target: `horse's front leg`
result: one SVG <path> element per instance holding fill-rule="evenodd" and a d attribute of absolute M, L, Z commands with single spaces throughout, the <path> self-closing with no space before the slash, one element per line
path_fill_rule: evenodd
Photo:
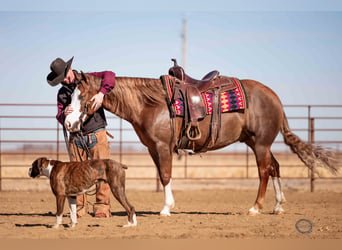
<path fill-rule="evenodd" d="M 160 215 L 165 216 L 169 216 L 171 215 L 170 211 L 175 205 L 174 197 L 173 196 L 171 184 L 172 184 L 172 154 L 170 151 L 169 146 L 164 144 L 165 145 L 157 145 L 156 149 L 158 149 L 156 151 L 152 150 L 149 150 L 150 153 L 158 170 L 159 176 L 164 189 L 164 197 L 165 201 L 164 206 L 160 213 Z"/>
<path fill-rule="evenodd" d="M 160 213 L 161 216 L 171 216 L 170 210 L 173 208 L 174 208 L 175 204 L 174 197 L 173 197 L 171 184 L 172 182 L 172 178 L 169 178 L 169 180 L 168 184 L 164 185 L 163 183 L 164 189 L 164 197 L 165 201 L 164 206 Z"/>

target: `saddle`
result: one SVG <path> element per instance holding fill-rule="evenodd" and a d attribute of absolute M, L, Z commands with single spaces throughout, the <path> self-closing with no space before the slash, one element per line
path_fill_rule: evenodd
<path fill-rule="evenodd" d="M 167 88 L 165 79 L 161 77 L 165 89 L 169 92 L 169 96 L 173 96 L 168 100 L 168 104 L 171 115 L 171 118 L 175 116 L 172 106 L 178 98 L 182 99 L 184 104 L 184 118 L 182 131 L 182 136 L 177 143 L 177 149 L 183 149 L 187 147 L 189 143 L 194 142 L 202 138 L 202 134 L 199 128 L 198 122 L 206 118 L 207 112 L 205 100 L 203 100 L 203 93 L 212 93 L 212 109 L 210 128 L 210 132 L 203 147 L 211 148 L 214 145 L 219 135 L 221 121 L 220 96 L 221 91 L 225 91 L 235 89 L 237 85 L 230 77 L 220 76 L 218 71 L 214 70 L 205 75 L 200 81 L 187 75 L 182 67 L 178 65 L 176 59 L 172 59 L 174 66 L 169 69 L 169 76 L 171 76 L 171 84 Z"/>
<path fill-rule="evenodd" d="M 169 75 L 173 76 L 182 81 L 186 84 L 191 85 L 197 89 L 201 92 L 203 92 L 210 88 L 213 79 L 214 80 L 219 74 L 220 73 L 216 70 L 210 72 L 204 76 L 201 80 L 197 80 L 185 74 L 184 69 L 178 65 L 176 59 L 170 59 L 174 62 L 174 66 L 169 69 Z"/>

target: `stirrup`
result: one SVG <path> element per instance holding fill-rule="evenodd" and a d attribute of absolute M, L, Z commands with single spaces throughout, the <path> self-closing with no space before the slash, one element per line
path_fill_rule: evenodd
<path fill-rule="evenodd" d="M 201 133 L 198 127 L 197 122 L 196 123 L 194 127 L 193 124 L 189 122 L 187 126 L 186 133 L 187 138 L 191 141 L 199 140 L 201 137 Z M 194 128 L 194 135 L 196 135 L 192 137 L 190 134 L 191 128 Z"/>

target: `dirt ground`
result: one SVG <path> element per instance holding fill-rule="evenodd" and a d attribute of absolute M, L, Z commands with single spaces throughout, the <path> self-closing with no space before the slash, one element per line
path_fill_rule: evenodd
<path fill-rule="evenodd" d="M 55 199 L 50 191 L 22 192 L 5 191 L 0 193 L 0 239 L 7 239 L 342 239 L 342 192 L 318 191 L 313 193 L 300 191 L 286 190 L 285 195 L 288 201 L 284 205 L 285 213 L 281 215 L 271 215 L 274 203 L 274 194 L 271 190 L 267 193 L 264 210 L 260 215 L 253 217 L 248 216 L 247 212 L 253 203 L 256 195 L 256 190 L 234 190 L 213 189 L 209 190 L 200 190 L 174 191 L 176 205 L 172 212 L 171 218 L 158 216 L 163 204 L 163 192 L 140 190 L 127 190 L 127 196 L 131 203 L 135 206 L 137 213 L 138 226 L 133 228 L 123 228 L 119 226 L 127 223 L 127 217 L 122 207 L 111 196 L 112 210 L 112 217 L 107 219 L 101 218 L 94 218 L 90 214 L 80 218 L 76 228 L 68 228 L 69 219 L 66 214 L 63 221 L 64 225 L 58 229 L 49 228 L 55 222 Z M 307 221 L 298 222 L 297 226 L 300 230 L 308 233 L 300 233 L 296 228 L 296 223 L 302 219 L 310 220 L 312 227 L 312 231 Z M 89 196 L 89 203 L 94 202 L 94 196 Z M 64 212 L 68 212 L 67 205 Z"/>

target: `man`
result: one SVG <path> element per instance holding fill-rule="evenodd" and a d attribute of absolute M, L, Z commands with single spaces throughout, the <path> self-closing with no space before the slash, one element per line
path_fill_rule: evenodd
<path fill-rule="evenodd" d="M 85 121 L 81 129 L 90 153 L 94 159 L 110 159 L 110 151 L 107 138 L 107 133 L 105 128 L 107 124 L 103 108 L 101 107 L 104 95 L 105 95 L 113 89 L 115 85 L 115 73 L 108 71 L 104 71 L 102 72 L 87 73 L 90 75 L 96 76 L 102 78 L 101 87 L 98 94 L 94 95 L 91 100 L 96 111 L 94 114 Z M 77 84 L 75 75 L 79 73 L 71 68 L 73 57 L 66 62 L 60 58 L 55 59 L 50 66 L 51 71 L 47 77 L 47 81 L 51 86 L 55 86 L 61 83 L 62 85 L 57 94 L 57 100 L 58 112 L 56 116 L 57 120 L 64 126 L 64 121 L 66 116 L 74 111 L 70 105 L 71 101 L 71 96 Z M 97 189 L 96 198 L 96 202 L 93 207 L 95 217 L 110 217 L 110 189 L 108 183 L 102 183 Z M 83 149 L 82 144 L 74 133 L 70 133 L 69 147 L 71 153 L 72 161 L 82 161 L 87 159 L 87 152 Z M 77 197 L 77 214 L 79 218 L 88 212 L 87 205 L 86 194 Z"/>

